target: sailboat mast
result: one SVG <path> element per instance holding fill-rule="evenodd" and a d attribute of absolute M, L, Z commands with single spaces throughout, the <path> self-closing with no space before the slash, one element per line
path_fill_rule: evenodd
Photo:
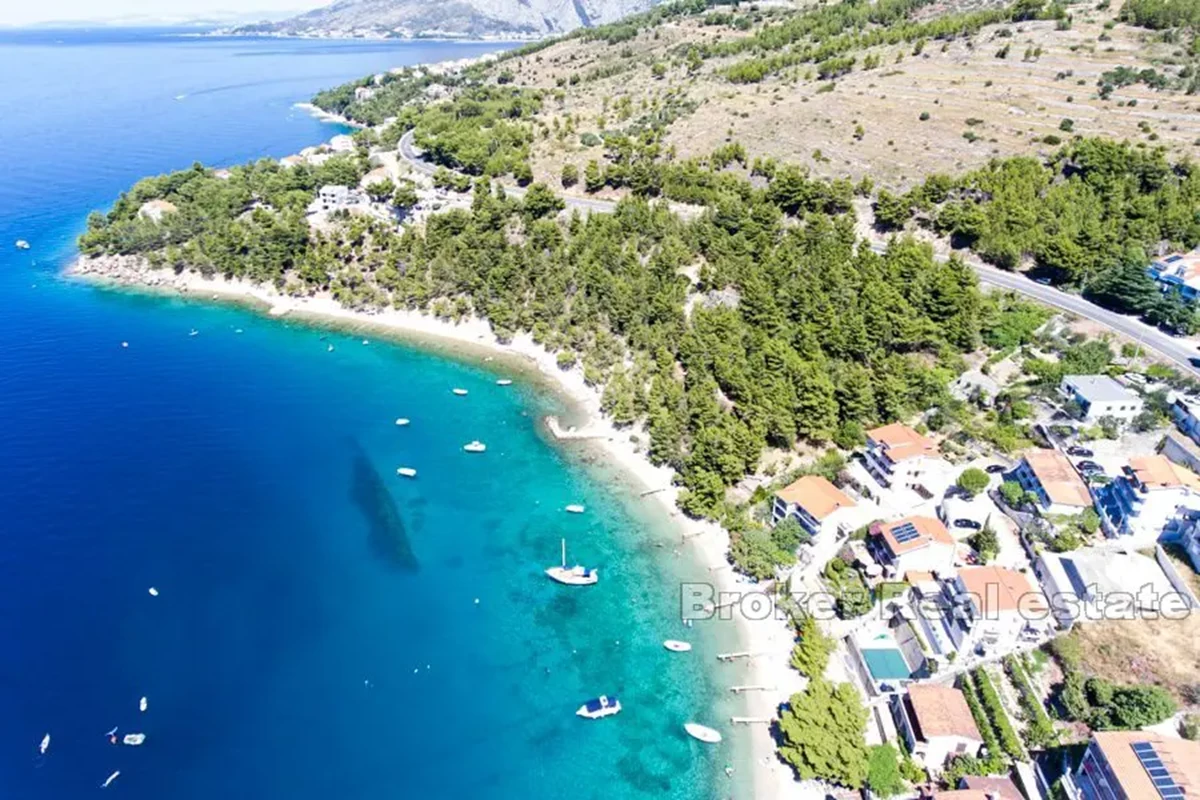
<path fill-rule="evenodd" d="M 566 565 L 565 552 L 565 537 L 561 541 L 561 563 L 564 570 Z"/>

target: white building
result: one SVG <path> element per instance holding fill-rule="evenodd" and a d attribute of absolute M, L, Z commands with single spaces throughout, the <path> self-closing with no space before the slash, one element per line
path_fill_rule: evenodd
<path fill-rule="evenodd" d="M 343 209 L 349 209 L 356 206 L 365 205 L 369 202 L 365 195 L 357 189 L 353 189 L 339 185 L 329 185 L 321 187 L 318 191 L 317 196 L 307 209 L 310 214 L 323 212 L 327 213 Z"/>
<path fill-rule="evenodd" d="M 1108 376 L 1100 375 L 1064 376 L 1059 391 L 1067 398 L 1076 402 L 1082 410 L 1084 421 L 1095 423 L 1104 417 L 1110 417 L 1124 424 L 1128 424 L 1142 412 L 1144 405 L 1140 396 Z"/>
<path fill-rule="evenodd" d="M 890 702 L 897 729 L 912 756 L 932 773 L 938 774 L 950 758 L 959 755 L 976 756 L 984 743 L 963 694 L 959 689 L 933 684 L 911 684 L 906 693 L 893 695 Z"/>
<path fill-rule="evenodd" d="M 1178 428 L 1193 440 L 1200 443 L 1200 405 L 1183 396 L 1177 396 L 1171 406 L 1172 415 Z"/>
<path fill-rule="evenodd" d="M 1164 290 L 1177 288 L 1185 300 L 1194 301 L 1200 291 L 1200 248 L 1189 253 L 1172 253 L 1153 261 L 1147 271 L 1150 277 L 1158 282 Z"/>
<path fill-rule="evenodd" d="M 1126 553 L 1091 548 L 1060 554 L 1044 552 L 1037 557 L 1035 568 L 1055 619 L 1063 628 L 1069 628 L 1077 622 L 1140 616 L 1141 612 L 1166 610 L 1164 598 L 1175 595 L 1176 591 L 1155 559 L 1136 553 Z M 1173 605 L 1173 609 L 1186 608 L 1186 600 Z"/>
<path fill-rule="evenodd" d="M 355 151 L 355 144 L 353 138 L 349 135 L 341 134 L 333 137 L 329 140 L 327 147 L 334 153 L 346 153 Z"/>
<path fill-rule="evenodd" d="M 1183 517 L 1200 514 L 1200 476 L 1163 455 L 1159 454 L 1130 458 L 1124 473 L 1096 491 L 1096 505 L 1106 535 L 1132 537 L 1132 546 L 1148 546 L 1157 541 L 1170 524 Z"/>
<path fill-rule="evenodd" d="M 796 519 L 808 534 L 815 538 L 829 532 L 836 534 L 839 530 L 847 535 L 853 528 L 856 504 L 852 499 L 824 477 L 815 475 L 806 475 L 776 492 L 772 502 L 772 526 L 789 517 Z"/>
<path fill-rule="evenodd" d="M 368 87 L 361 86 L 355 88 L 354 96 L 356 101 L 361 102 L 369 100 L 375 95 L 375 89 Z"/>
<path fill-rule="evenodd" d="M 864 462 L 870 475 L 883 486 L 892 489 L 911 489 L 925 498 L 940 497 L 954 481 L 953 467 L 941 457 L 936 445 L 931 439 L 900 423 L 893 423 L 867 432 L 867 439 Z"/>
<path fill-rule="evenodd" d="M 892 522 L 872 524 L 868 545 L 873 558 L 894 576 L 902 575 L 907 572 L 934 572 L 949 576 L 955 565 L 957 544 L 940 520 L 924 516 L 911 516 Z"/>
<path fill-rule="evenodd" d="M 1023 489 L 1034 494 L 1043 513 L 1071 515 L 1080 513 L 1092 505 L 1092 499 L 1087 487 L 1065 455 L 1056 450 L 1042 449 L 1029 452 L 1024 456 L 1014 472 L 1014 476 Z"/>
<path fill-rule="evenodd" d="M 960 568 L 956 576 L 939 580 L 939 591 L 935 596 L 919 589 L 916 613 L 924 637 L 936 654 L 945 657 L 951 652 L 973 654 L 982 656 L 1010 651 L 1021 645 L 1035 642 L 1053 625 L 1046 600 L 1023 573 L 996 566 L 977 566 Z"/>

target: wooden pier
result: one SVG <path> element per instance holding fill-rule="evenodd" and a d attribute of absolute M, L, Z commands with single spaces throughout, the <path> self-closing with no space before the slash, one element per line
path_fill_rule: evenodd
<path fill-rule="evenodd" d="M 742 685 L 730 687 L 730 690 L 736 694 L 749 691 L 775 691 L 778 687 L 762 685 Z"/>
<path fill-rule="evenodd" d="M 748 717 L 731 717 L 730 720 L 732 724 L 765 724 L 769 725 L 776 721 L 772 718 Z"/>
<path fill-rule="evenodd" d="M 750 658 L 758 655 L 762 655 L 762 653 L 750 651 L 741 651 L 732 653 L 720 654 L 716 655 L 718 660 L 728 662 L 741 658 Z"/>

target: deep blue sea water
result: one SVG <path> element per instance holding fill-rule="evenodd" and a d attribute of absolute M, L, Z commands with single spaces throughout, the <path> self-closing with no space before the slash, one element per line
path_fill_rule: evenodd
<path fill-rule="evenodd" d="M 122 774 L 108 791 L 133 799 L 441 797 L 520 798 L 707 798 L 735 791 L 720 769 L 739 756 L 737 740 L 710 749 L 686 739 L 679 725 L 688 718 L 717 725 L 728 704 L 711 658 L 731 632 L 687 631 L 678 622 L 677 582 L 705 574 L 672 552 L 662 519 L 578 453 L 550 448 L 534 423 L 555 402 L 521 380 L 506 390 L 494 386 L 496 367 L 265 318 L 247 311 L 98 289 L 58 277 L 86 217 L 139 177 L 200 162 L 214 165 L 287 154 L 338 132 L 291 107 L 321 87 L 392 66 L 478 54 L 496 45 L 184 39 L 153 31 L 41 31 L 0 35 L 0 798 L 67 800 L 89 796 L 114 769 Z M 575 592 L 550 585 L 540 571 L 557 560 L 560 535 L 580 561 L 601 567 L 602 584 Z M 615 719 L 587 723 L 572 716 L 581 701 L 604 692 L 620 694 L 627 710 Z M 112 727 L 148 734 L 141 748 L 110 746 L 102 735 Z M 659 642 L 689 635 L 698 647 L 690 656 L 672 656 Z M 488 453 L 471 456 L 459 448 L 473 437 L 487 441 Z M 401 464 L 419 468 L 415 482 L 393 475 Z M 45 759 L 35 749 L 47 730 L 53 741 Z M 574 501 L 588 505 L 585 516 L 561 513 Z M 34 244 L 28 252 L 11 247 L 18 237 Z"/>

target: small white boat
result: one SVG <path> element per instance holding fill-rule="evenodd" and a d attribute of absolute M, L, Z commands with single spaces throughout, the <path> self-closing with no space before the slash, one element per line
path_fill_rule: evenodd
<path fill-rule="evenodd" d="M 416 469 L 409 467 L 401 467 L 396 470 L 397 474 L 398 475 L 403 477 L 414 478 L 416 477 L 417 473 Z"/>
<path fill-rule="evenodd" d="M 496 381 L 496 385 L 501 386 L 509 386 L 514 382 L 510 379 L 500 379 Z"/>
<path fill-rule="evenodd" d="M 156 597 L 160 594 L 159 593 L 156 587 L 151 587 L 148 589 L 148 593 L 152 596 Z"/>
<path fill-rule="evenodd" d="M 570 568 L 566 567 L 565 547 L 565 539 L 561 539 L 561 566 L 552 567 L 545 570 L 545 574 L 555 581 L 567 585 L 592 585 L 598 582 L 598 570 L 586 568 L 578 564 Z"/>
<path fill-rule="evenodd" d="M 148 698 L 144 696 L 140 698 L 139 705 L 139 710 L 142 712 L 146 712 L 148 707 Z"/>
<path fill-rule="evenodd" d="M 475 440 L 463 446 L 464 451 L 472 453 L 482 453 L 486 451 L 486 445 L 478 440 Z"/>
<path fill-rule="evenodd" d="M 124 745 L 133 746 L 140 746 L 145 740 L 145 734 L 141 733 L 132 733 L 124 735 L 122 741 Z"/>
<path fill-rule="evenodd" d="M 703 725 L 696 723 L 691 722 L 685 723 L 684 728 L 687 733 L 694 738 L 705 743 L 712 744 L 718 743 L 722 741 L 722 736 L 718 731 Z"/>
<path fill-rule="evenodd" d="M 327 347 L 327 352 L 333 352 L 335 347 L 331 344 L 330 343 Z"/>
<path fill-rule="evenodd" d="M 569 513 L 581 514 L 585 512 L 585 506 L 580 504 L 570 504 L 565 507 L 565 511 Z"/>
<path fill-rule="evenodd" d="M 123 348 L 128 348 L 130 344 L 126 341 L 122 341 L 121 346 Z"/>
<path fill-rule="evenodd" d="M 687 642 L 676 640 L 665 640 L 663 646 L 668 650 L 674 652 L 690 652 L 693 646 Z"/>
<path fill-rule="evenodd" d="M 49 733 L 46 733 L 40 743 L 39 748 L 39 752 L 44 755 L 47 751 L 50 744 L 51 738 Z"/>
<path fill-rule="evenodd" d="M 191 329 L 188 335 L 191 337 L 195 337 L 195 336 L 199 335 L 199 331 L 197 329 L 193 328 L 194 329 Z"/>
<path fill-rule="evenodd" d="M 461 388 L 453 388 L 452 393 L 458 396 L 465 396 L 468 394 L 468 390 Z"/>
<path fill-rule="evenodd" d="M 619 700 L 615 697 L 601 696 L 588 701 L 577 710 L 577 716 L 592 719 L 597 719 L 617 714 L 622 710 Z"/>
<path fill-rule="evenodd" d="M 369 340 L 367 339 L 363 339 L 362 341 L 362 345 L 366 346 L 369 345 Z"/>
<path fill-rule="evenodd" d="M 15 243 L 15 247 L 18 249 L 26 250 L 30 249 L 30 245 L 27 241 L 22 239 L 18 239 Z"/>
<path fill-rule="evenodd" d="M 120 771 L 118 770 L 112 773 L 103 783 L 100 788 L 105 788 L 109 787 L 116 778 L 120 775 Z"/>
<path fill-rule="evenodd" d="M 402 427 L 410 425 L 410 420 L 407 418 L 397 418 L 394 425 Z"/>

